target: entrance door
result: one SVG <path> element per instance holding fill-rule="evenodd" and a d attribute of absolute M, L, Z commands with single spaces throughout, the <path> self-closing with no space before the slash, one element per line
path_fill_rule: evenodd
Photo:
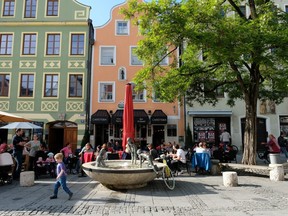
<path fill-rule="evenodd" d="M 63 142 L 64 140 L 64 145 L 65 145 L 69 142 L 71 145 L 72 150 L 74 153 L 77 148 L 77 128 L 64 128 L 64 137 Z"/>
<path fill-rule="evenodd" d="M 156 147 L 162 144 L 165 140 L 165 130 L 164 126 L 160 125 L 154 125 L 153 128 L 153 139 L 152 137 L 154 147 Z"/>
<path fill-rule="evenodd" d="M 101 145 L 101 147 L 103 143 L 107 143 L 109 138 L 108 133 L 108 125 L 95 125 L 95 142 L 93 147 L 98 147 L 96 146 Z"/>
<path fill-rule="evenodd" d="M 47 142 L 49 150 L 55 153 L 60 152 L 60 150 L 64 147 L 65 147 L 68 142 L 71 143 L 71 146 L 74 153 L 77 147 L 77 143 L 78 139 L 77 138 L 78 128 L 76 123 L 67 121 L 55 121 L 57 122 L 52 122 L 48 123 L 48 142 Z"/>
<path fill-rule="evenodd" d="M 267 142 L 267 137 L 268 137 L 266 125 L 266 119 L 264 118 L 257 118 L 257 150 L 265 148 L 263 147 L 265 146 L 260 143 L 264 142 Z M 244 138 L 245 126 L 245 122 L 246 118 L 242 118 L 241 120 L 241 124 L 242 140 L 242 144 L 244 150 Z"/>

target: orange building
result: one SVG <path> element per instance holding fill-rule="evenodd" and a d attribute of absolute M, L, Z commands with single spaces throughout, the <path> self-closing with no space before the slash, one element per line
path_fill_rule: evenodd
<path fill-rule="evenodd" d="M 125 85 L 130 82 L 132 83 L 136 73 L 143 67 L 142 63 L 132 51 L 137 47 L 137 42 L 142 38 L 139 35 L 138 27 L 133 25 L 132 22 L 125 20 L 123 15 L 120 12 L 121 7 L 126 7 L 127 3 L 123 3 L 112 8 L 110 20 L 105 25 L 95 28 L 96 34 L 96 38 L 94 46 L 94 70 L 92 82 L 91 105 L 91 128 L 94 134 L 94 144 L 99 145 L 110 140 L 118 141 L 122 141 L 122 122 L 123 108 Z M 134 118 L 135 128 L 135 141 L 139 143 L 143 149 L 147 143 L 152 143 L 157 146 L 164 142 L 175 142 L 184 145 L 184 117 L 183 108 L 177 103 L 163 103 L 158 100 L 155 93 L 152 98 L 146 98 L 146 91 L 138 92 L 133 91 Z M 169 58 L 162 60 L 163 65 L 168 65 Z"/>

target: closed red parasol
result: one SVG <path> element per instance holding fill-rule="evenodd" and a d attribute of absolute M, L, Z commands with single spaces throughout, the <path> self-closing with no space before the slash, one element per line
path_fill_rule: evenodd
<path fill-rule="evenodd" d="M 134 140 L 134 114 L 133 105 L 132 90 L 132 86 L 129 82 L 125 87 L 124 109 L 123 118 L 123 138 L 122 142 L 123 150 L 125 150 L 128 136 L 129 137 L 133 139 L 131 140 Z"/>

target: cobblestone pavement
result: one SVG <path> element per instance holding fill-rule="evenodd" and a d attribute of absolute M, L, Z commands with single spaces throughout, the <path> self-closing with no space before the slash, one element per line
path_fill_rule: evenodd
<path fill-rule="evenodd" d="M 105 216 L 112 215 L 131 215 L 135 216 L 142 215 L 163 215 L 168 216 L 172 215 L 207 216 L 257 216 L 261 215 L 268 216 L 288 215 L 288 187 L 287 180 L 280 182 L 273 182 L 267 177 L 238 176 L 239 187 L 223 187 L 222 176 L 205 176 L 197 175 L 190 177 L 185 175 L 176 177 L 176 188 L 172 191 L 167 189 L 162 180 L 156 179 L 143 188 L 119 191 L 113 191 L 92 180 L 88 177 L 80 178 L 74 175 L 70 175 L 68 179 L 68 185 L 74 193 L 72 200 L 68 200 L 68 196 L 60 189 L 58 199 L 50 201 L 49 197 L 52 193 L 54 180 L 44 178 L 36 181 L 34 186 L 30 187 L 20 187 L 19 182 L 14 181 L 11 185 L 6 185 L 0 186 L 0 216 L 51 215 L 101 215 Z"/>

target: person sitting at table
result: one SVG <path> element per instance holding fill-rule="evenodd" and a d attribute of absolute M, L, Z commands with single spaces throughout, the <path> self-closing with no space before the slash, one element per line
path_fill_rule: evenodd
<path fill-rule="evenodd" d="M 72 152 L 71 144 L 68 142 L 65 147 L 60 150 L 60 153 L 64 154 L 63 155 L 63 162 L 66 164 L 68 164 L 69 156 L 74 154 Z"/>
<path fill-rule="evenodd" d="M 173 148 L 176 152 L 176 154 L 170 154 L 170 155 L 172 158 L 171 165 L 171 169 L 174 173 L 177 172 L 178 172 L 178 176 L 179 175 L 183 174 L 183 172 L 180 168 L 181 165 L 185 165 L 186 163 L 186 154 L 183 149 L 180 148 L 179 144 L 175 144 L 177 145 L 173 145 Z"/>
<path fill-rule="evenodd" d="M 195 151 L 195 153 L 205 153 L 209 154 L 210 157 L 211 155 L 210 151 L 207 147 L 206 142 L 201 142 L 197 145 L 199 146 L 194 149 Z"/>
<path fill-rule="evenodd" d="M 123 149 L 121 145 L 120 145 L 118 141 L 116 141 L 113 147 L 113 149 L 115 152 L 122 151 L 123 151 Z"/>
<path fill-rule="evenodd" d="M 158 157 L 158 153 L 156 149 L 154 148 L 152 143 L 149 143 L 147 146 L 147 147 L 149 151 L 150 156 L 151 155 L 153 160 Z"/>

